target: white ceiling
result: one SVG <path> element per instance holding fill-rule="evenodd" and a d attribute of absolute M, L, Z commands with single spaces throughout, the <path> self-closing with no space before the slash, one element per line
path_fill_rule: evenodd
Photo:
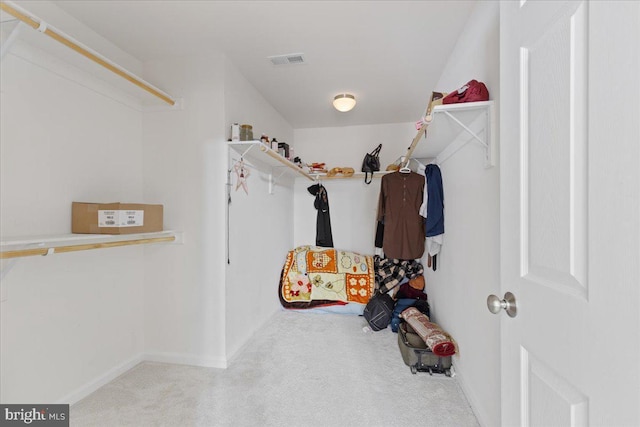
<path fill-rule="evenodd" d="M 475 0 L 373 1 L 186 1 L 115 0 L 105 1 L 63 0 L 54 3 L 129 53 L 141 60 L 197 54 L 222 50 L 271 105 L 295 128 L 302 128 L 416 121 L 424 111 L 432 90 L 450 91 L 454 88 L 434 88 L 444 66 L 475 4 Z M 340 114 L 330 106 L 333 96 L 342 92 L 354 93 L 358 102 L 354 110 Z M 302 65 L 273 66 L 268 56 L 303 52 L 307 62 Z"/>

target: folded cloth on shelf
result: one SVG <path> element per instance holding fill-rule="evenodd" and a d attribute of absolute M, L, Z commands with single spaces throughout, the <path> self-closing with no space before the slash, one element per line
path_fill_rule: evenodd
<path fill-rule="evenodd" d="M 415 307 L 409 307 L 401 313 L 400 317 L 406 321 L 425 342 L 435 355 L 444 357 L 452 355 L 456 353 L 455 345 L 451 336 L 434 323 L 429 321 L 429 318 L 422 313 Z"/>

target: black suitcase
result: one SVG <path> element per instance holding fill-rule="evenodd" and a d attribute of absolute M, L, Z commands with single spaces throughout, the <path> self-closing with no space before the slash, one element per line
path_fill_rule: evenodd
<path fill-rule="evenodd" d="M 413 375 L 419 372 L 429 372 L 430 376 L 434 373 L 444 374 L 449 377 L 452 375 L 451 370 L 452 361 L 450 356 L 442 357 L 433 354 L 421 337 L 414 332 L 413 328 L 404 321 L 399 325 L 398 332 L 398 344 L 405 364 L 409 366 Z"/>

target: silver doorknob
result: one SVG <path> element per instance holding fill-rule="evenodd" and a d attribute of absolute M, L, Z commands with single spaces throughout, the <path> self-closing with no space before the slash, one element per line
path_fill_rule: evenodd
<path fill-rule="evenodd" d="M 490 312 L 494 314 L 500 313 L 501 308 L 505 310 L 508 316 L 512 317 L 516 317 L 517 313 L 517 309 L 515 296 L 510 292 L 505 292 L 504 299 L 500 300 L 496 295 L 489 295 L 487 299 L 487 306 Z"/>

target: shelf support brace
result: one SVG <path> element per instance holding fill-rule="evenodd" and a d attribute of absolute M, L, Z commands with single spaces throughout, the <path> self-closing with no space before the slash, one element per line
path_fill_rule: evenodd
<path fill-rule="evenodd" d="M 22 30 L 27 25 L 22 22 L 18 22 L 18 23 L 13 29 L 7 39 L 2 45 L 0 49 L 0 59 L 4 59 L 5 55 L 10 51 L 11 47 L 19 35 Z"/>
<path fill-rule="evenodd" d="M 11 270 L 14 267 L 18 260 L 18 259 L 13 258 L 15 259 L 2 260 L 2 267 L 0 271 L 0 281 L 2 281 L 5 277 Z"/>
<path fill-rule="evenodd" d="M 464 138 L 463 132 L 452 142 L 436 157 L 435 162 L 440 164 L 450 157 L 467 144 L 473 140 L 479 143 L 484 148 L 485 158 L 485 169 L 494 166 L 493 160 L 494 156 L 493 151 L 494 145 L 492 141 L 492 130 L 493 126 L 491 110 L 487 110 L 483 118 L 478 118 L 471 126 L 475 128 L 480 121 L 485 124 L 481 131 L 484 137 L 484 140 L 472 131 L 470 127 L 465 125 L 447 111 L 442 111 L 462 128 L 467 134 L 471 135 L 473 139 L 469 140 Z"/>
<path fill-rule="evenodd" d="M 489 148 L 488 144 L 479 137 L 475 133 L 459 120 L 449 112 L 447 111 L 443 111 L 444 115 L 445 114 L 453 120 L 469 134 L 487 149 Z"/>
<path fill-rule="evenodd" d="M 282 177 L 285 173 L 285 171 L 282 171 L 281 173 L 274 178 L 273 173 L 274 172 L 270 172 L 268 176 L 269 188 L 269 193 L 270 195 L 274 194 L 275 190 L 275 186 L 277 183 L 278 179 Z"/>
<path fill-rule="evenodd" d="M 254 145 L 250 145 L 241 155 L 241 158 L 244 158 L 252 149 L 253 147 L 254 149 Z"/>

